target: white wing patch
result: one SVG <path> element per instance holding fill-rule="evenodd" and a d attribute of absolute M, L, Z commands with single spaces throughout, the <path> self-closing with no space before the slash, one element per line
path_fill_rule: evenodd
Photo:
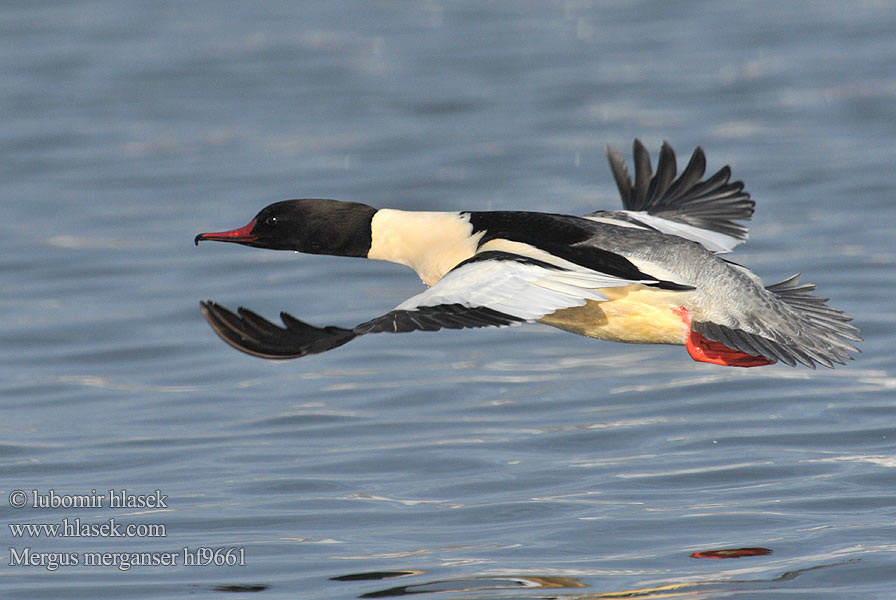
<path fill-rule="evenodd" d="M 621 212 L 646 225 L 666 234 L 673 235 L 699 243 L 707 249 L 715 253 L 727 253 L 732 251 L 734 247 L 744 241 L 723 233 L 709 230 L 659 217 L 644 211 L 621 210 Z M 640 229 L 645 229 L 645 227 L 625 220 L 613 218 L 611 213 L 598 216 L 583 216 L 589 220 L 624 227 Z"/>
<path fill-rule="evenodd" d="M 582 217 L 591 221 L 609 224 L 617 226 L 646 230 L 647 228 L 632 222 L 614 218 L 610 215 L 599 215 L 601 216 L 587 215 Z M 631 211 L 620 211 L 639 216 L 637 218 L 646 213 Z"/>
<path fill-rule="evenodd" d="M 732 251 L 734 247 L 744 241 L 720 232 L 713 231 L 651 215 L 646 212 L 638 211 L 623 210 L 622 212 L 664 233 L 678 236 L 698 243 L 714 253 L 727 253 Z"/>
<path fill-rule="evenodd" d="M 584 305 L 589 300 L 606 302 L 607 298 L 599 288 L 624 286 L 634 282 L 586 270 L 566 271 L 509 259 L 496 259 L 469 262 L 458 267 L 451 271 L 432 287 L 397 306 L 394 310 L 413 310 L 423 306 L 433 306 L 459 304 L 469 307 L 484 307 L 528 321 L 533 321 L 561 309 Z"/>

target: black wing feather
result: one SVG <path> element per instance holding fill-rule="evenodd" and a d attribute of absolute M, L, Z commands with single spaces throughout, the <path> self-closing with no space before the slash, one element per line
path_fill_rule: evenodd
<path fill-rule="evenodd" d="M 214 331 L 227 343 L 238 350 L 254 356 L 271 359 L 291 359 L 324 352 L 340 346 L 361 335 L 372 333 L 402 333 L 414 331 L 436 331 L 443 328 L 455 329 L 513 325 L 525 320 L 485 307 L 469 307 L 459 304 L 423 306 L 413 310 L 394 310 L 350 329 L 332 326 L 316 327 L 300 320 L 285 312 L 279 313 L 284 326 L 278 326 L 250 310 L 240 307 L 236 314 L 216 302 L 200 302 L 202 312 Z"/>
<path fill-rule="evenodd" d="M 655 176 L 653 173 L 649 154 L 641 142 L 636 139 L 633 144 L 635 179 L 633 184 L 621 153 L 607 146 L 608 161 L 626 210 L 642 212 L 669 220 L 728 235 L 738 240 L 746 240 L 748 228 L 736 221 L 750 221 L 754 211 L 755 203 L 743 189 L 743 182 L 729 182 L 731 174 L 729 166 L 725 166 L 705 181 L 701 181 L 706 169 L 705 154 L 699 146 L 695 149 L 688 164 L 680 176 L 676 179 L 677 166 L 674 151 L 665 141 L 662 146 Z"/>
<path fill-rule="evenodd" d="M 628 207 L 633 205 L 634 201 L 633 196 L 634 190 L 632 186 L 631 179 L 627 166 L 623 157 L 615 148 L 607 145 L 606 150 L 607 157 L 624 207 Z"/>
<path fill-rule="evenodd" d="M 329 350 L 345 344 L 358 335 L 351 330 L 335 327 L 318 328 L 303 322 L 284 312 L 281 317 L 285 327 L 280 327 L 247 309 L 240 307 L 237 314 L 214 302 L 200 302 L 202 313 L 213 329 L 226 343 L 239 350 L 248 354 L 269 359 L 285 359 L 296 358 Z"/>
<path fill-rule="evenodd" d="M 422 306 L 412 310 L 394 310 L 353 328 L 357 334 L 388 332 L 400 333 L 418 330 L 427 331 L 435 331 L 443 328 L 450 329 L 475 328 L 510 325 L 523 322 L 525 320 L 485 307 L 470 307 L 455 303 L 432 306 Z"/>
<path fill-rule="evenodd" d="M 633 192 L 630 196 L 633 206 L 627 208 L 631 210 L 645 210 L 648 206 L 648 191 L 652 174 L 652 167 L 649 153 L 640 141 L 636 139 L 633 144 L 633 149 L 635 168 L 635 184 Z"/>

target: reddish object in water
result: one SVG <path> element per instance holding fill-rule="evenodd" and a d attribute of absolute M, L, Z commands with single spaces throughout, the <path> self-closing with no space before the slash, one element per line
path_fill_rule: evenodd
<path fill-rule="evenodd" d="M 760 548 L 721 549 L 696 552 L 691 554 L 691 558 L 725 559 L 732 558 L 738 558 L 752 556 L 760 556 L 772 554 L 772 549 Z"/>

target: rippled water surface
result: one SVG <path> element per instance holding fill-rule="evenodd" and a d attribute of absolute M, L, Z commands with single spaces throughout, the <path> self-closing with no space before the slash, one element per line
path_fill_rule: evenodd
<path fill-rule="evenodd" d="M 3 591 L 15 598 L 340 598 L 415 595 L 425 598 L 891 598 L 896 581 L 896 398 L 893 313 L 896 209 L 896 13 L 888 3 L 580 2 L 263 3 L 85 2 L 5 3 L 0 10 L 1 52 L 0 203 L 0 323 Z M 394 265 L 220 245 L 192 246 L 195 233 L 241 226 L 268 202 L 291 197 L 332 197 L 403 209 L 524 209 L 581 213 L 618 204 L 603 145 L 627 150 L 636 136 L 655 151 L 666 138 L 682 157 L 702 144 L 712 170 L 730 163 L 758 202 L 750 241 L 732 256 L 770 282 L 799 271 L 855 318 L 866 339 L 857 361 L 834 371 L 771 367 L 743 370 L 693 363 L 682 348 L 609 344 L 542 327 L 366 337 L 329 353 L 279 364 L 239 354 L 218 341 L 199 314 L 199 299 L 249 306 L 272 319 L 282 309 L 316 324 L 352 325 L 382 313 L 421 289 L 414 273 Z M 23 524 L 75 524 L 97 528 L 61 538 Z M 692 558 L 696 552 L 758 548 L 737 559 Z M 77 508 L 34 505 L 73 502 L 75 495 L 104 505 Z M 128 566 L 136 552 L 173 563 Z M 109 489 L 132 498 L 130 505 L 110 507 Z"/>

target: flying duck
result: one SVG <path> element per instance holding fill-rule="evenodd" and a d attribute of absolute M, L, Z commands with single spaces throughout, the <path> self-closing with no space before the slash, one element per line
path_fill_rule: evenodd
<path fill-rule="evenodd" d="M 812 293 L 816 286 L 800 282 L 799 274 L 767 287 L 747 268 L 720 257 L 747 239 L 747 227 L 740 222 L 751 219 L 755 204 L 739 181 L 731 182 L 728 165 L 704 180 L 706 161 L 702 148 L 696 148 L 683 172 L 678 177 L 675 155 L 668 143 L 662 145 L 655 174 L 646 148 L 634 140 L 634 182 L 620 153 L 608 146 L 607 157 L 622 199 L 623 211 L 598 211 L 582 216 L 538 212 L 506 211 L 430 212 L 378 209 L 360 203 L 323 199 L 290 199 L 266 206 L 246 225 L 235 230 L 197 235 L 194 241 L 221 241 L 262 248 L 383 260 L 412 267 L 428 288 L 380 316 L 351 328 L 313 326 L 282 312 L 283 328 L 242 307 L 235 313 L 214 302 L 200 302 L 202 312 L 214 331 L 227 343 L 245 353 L 269 359 L 289 359 L 331 350 L 365 334 L 504 326 L 536 321 L 583 336 L 620 342 L 684 345 L 693 360 L 727 366 L 752 367 L 775 363 L 834 366 L 859 351 L 850 341 L 862 341 L 849 317 Z"/>

